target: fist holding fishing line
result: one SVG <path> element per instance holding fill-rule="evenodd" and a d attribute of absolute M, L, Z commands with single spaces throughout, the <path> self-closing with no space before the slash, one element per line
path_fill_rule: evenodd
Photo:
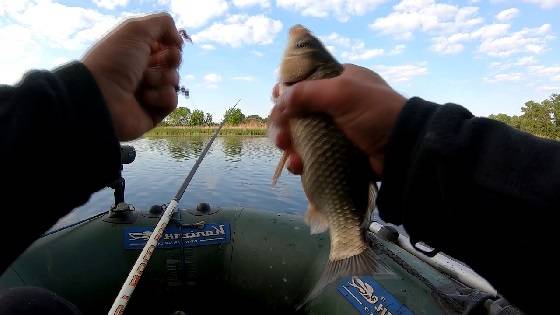
<path fill-rule="evenodd" d="M 110 33 L 90 50 L 83 59 L 83 63 L 93 75 L 104 97 L 112 118 L 117 137 L 121 140 L 131 140 L 137 138 L 163 120 L 177 106 L 177 97 L 176 88 L 179 83 L 178 67 L 181 61 L 181 48 L 183 40 L 170 15 L 161 13 L 140 18 L 129 19 Z"/>

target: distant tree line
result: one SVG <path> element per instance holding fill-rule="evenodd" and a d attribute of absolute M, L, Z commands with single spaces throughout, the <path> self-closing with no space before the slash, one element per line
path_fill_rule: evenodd
<path fill-rule="evenodd" d="M 527 101 L 521 109 L 522 114 L 518 116 L 511 116 L 504 114 L 490 115 L 489 118 L 503 122 L 515 128 L 538 136 L 550 139 L 560 140 L 560 94 L 553 94 L 547 99 L 541 102 Z"/>
<path fill-rule="evenodd" d="M 177 107 L 173 112 L 166 117 L 162 123 L 162 125 L 167 126 L 198 126 L 211 125 L 213 124 L 212 115 L 209 113 L 205 113 L 201 110 L 196 109 L 192 111 L 188 108 L 184 107 Z"/>
<path fill-rule="evenodd" d="M 215 125 L 212 115 L 209 113 L 205 113 L 201 110 L 191 110 L 185 107 L 177 107 L 174 111 L 165 118 L 161 125 L 166 126 L 208 126 Z M 227 125 L 235 126 L 244 125 L 248 125 L 260 127 L 266 127 L 269 118 L 263 118 L 258 115 L 251 115 L 247 116 L 238 108 L 229 108 L 224 115 L 224 119 Z"/>

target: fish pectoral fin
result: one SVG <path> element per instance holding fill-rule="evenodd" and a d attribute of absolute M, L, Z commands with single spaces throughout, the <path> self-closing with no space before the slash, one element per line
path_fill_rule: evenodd
<path fill-rule="evenodd" d="M 304 218 L 305 223 L 310 227 L 310 234 L 318 234 L 323 233 L 327 231 L 329 227 L 329 223 L 327 217 L 321 212 L 311 203 L 309 203 L 307 211 Z"/>
<path fill-rule="evenodd" d="M 287 161 L 289 153 L 288 155 L 287 151 L 284 151 L 284 152 L 278 164 L 272 179 L 272 186 L 276 185 L 277 182 Z"/>
<path fill-rule="evenodd" d="M 369 225 L 373 219 L 373 213 L 375 209 L 376 205 L 376 200 L 378 193 L 378 188 L 377 184 L 374 182 L 369 185 L 368 194 L 368 201 L 366 213 L 361 227 L 366 229 L 369 228 Z"/>

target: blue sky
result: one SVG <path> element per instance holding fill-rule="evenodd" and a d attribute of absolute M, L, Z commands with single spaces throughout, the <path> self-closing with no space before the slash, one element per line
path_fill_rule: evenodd
<path fill-rule="evenodd" d="M 67 61 L 81 58 L 91 44 L 126 17 L 158 11 L 168 11 L 175 17 L 178 27 L 184 27 L 193 37 L 195 45 L 185 47 L 180 73 L 184 85 L 190 87 L 192 98 L 179 100 L 181 105 L 212 113 L 216 120 L 220 119 L 225 109 L 241 97 L 240 108 L 247 114 L 267 115 L 271 108 L 270 91 L 277 77 L 276 73 L 289 27 L 297 23 L 305 25 L 319 36 L 340 61 L 358 64 L 378 72 L 398 91 L 408 97 L 418 96 L 437 102 L 455 102 L 467 107 L 477 115 L 496 113 L 518 114 L 523 103 L 529 100 L 539 101 L 554 93 L 560 93 L 560 0 L 481 0 L 459 1 L 411 0 L 397 1 L 371 0 L 151 0 L 136 1 L 126 0 L 59 1 L 49 0 L 0 0 L 0 41 L 2 45 L 0 64 L 0 83 L 16 83 L 25 71 L 38 68 L 50 69 Z"/>

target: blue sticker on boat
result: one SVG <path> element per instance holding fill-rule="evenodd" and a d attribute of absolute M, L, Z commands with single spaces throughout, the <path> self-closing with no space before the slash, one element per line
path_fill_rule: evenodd
<path fill-rule="evenodd" d="M 365 315 L 412 315 L 413 313 L 405 306 L 401 303 L 379 284 L 370 276 L 355 276 L 345 278 L 337 287 L 338 292 L 357 309 L 360 314 Z"/>
<path fill-rule="evenodd" d="M 230 242 L 231 238 L 231 229 L 229 223 L 208 223 L 201 228 L 195 227 L 191 228 L 171 227 L 166 228 L 164 233 L 158 243 L 157 248 L 170 248 L 191 247 L 222 244 L 226 244 Z M 123 230 L 124 249 L 142 249 L 147 242 L 153 231 L 153 227 L 131 227 Z"/>

